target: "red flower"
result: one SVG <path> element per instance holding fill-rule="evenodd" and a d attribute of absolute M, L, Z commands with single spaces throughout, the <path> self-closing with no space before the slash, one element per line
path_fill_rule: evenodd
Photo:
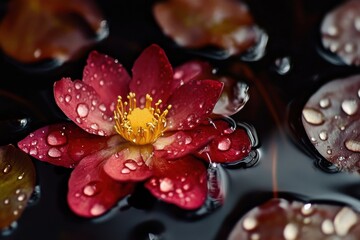
<path fill-rule="evenodd" d="M 202 65 L 194 62 L 181 66 L 182 76 L 174 77 L 172 68 L 163 50 L 155 44 L 144 51 L 134 64 L 131 78 L 117 60 L 94 51 L 90 54 L 83 75 L 83 81 L 64 78 L 54 84 L 54 93 L 57 104 L 74 123 L 66 123 L 47 126 L 32 133 L 18 144 L 21 149 L 40 160 L 66 167 L 75 167 L 69 180 L 68 202 L 72 210 L 79 215 L 89 217 L 100 215 L 112 207 L 123 197 L 131 192 L 135 182 L 145 181 L 145 185 L 154 196 L 185 209 L 197 209 L 204 203 L 207 195 L 206 165 L 198 158 L 203 156 L 216 162 L 229 162 L 241 159 L 249 153 L 251 145 L 248 135 L 241 129 L 233 130 L 225 121 L 215 120 L 210 124 L 208 119 L 222 91 L 223 83 L 215 80 L 199 80 L 203 70 Z M 216 148 L 216 144 L 222 143 L 221 147 Z"/>

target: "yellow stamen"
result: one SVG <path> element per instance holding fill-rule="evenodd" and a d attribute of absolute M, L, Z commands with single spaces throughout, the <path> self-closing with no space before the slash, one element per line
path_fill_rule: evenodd
<path fill-rule="evenodd" d="M 121 96 L 118 97 L 117 105 L 114 113 L 115 125 L 115 129 L 122 137 L 131 142 L 138 145 L 143 145 L 155 142 L 162 135 L 166 128 L 166 116 L 171 106 L 170 104 L 161 114 L 159 107 L 162 102 L 161 100 L 154 104 L 154 107 L 152 107 L 152 103 L 153 99 L 149 94 L 146 94 L 145 104 L 143 108 L 137 107 L 135 93 L 130 92 L 128 96 L 128 102 L 123 102 Z"/>

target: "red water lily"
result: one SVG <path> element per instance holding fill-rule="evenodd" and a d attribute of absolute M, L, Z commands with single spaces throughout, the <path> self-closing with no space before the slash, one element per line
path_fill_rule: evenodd
<path fill-rule="evenodd" d="M 54 84 L 54 93 L 57 104 L 73 122 L 46 126 L 32 133 L 18 144 L 21 149 L 40 160 L 65 167 L 75 167 L 69 179 L 68 202 L 72 210 L 79 215 L 89 217 L 101 215 L 112 207 L 122 198 L 132 192 L 134 182 L 144 181 L 147 189 L 156 197 L 185 209 L 197 209 L 204 203 L 207 195 L 207 182 L 206 167 L 200 158 L 205 156 L 205 161 L 230 162 L 241 159 L 249 153 L 251 146 L 249 138 L 244 130 L 231 128 L 225 121 L 217 120 L 209 121 L 209 117 L 223 89 L 223 83 L 216 80 L 198 80 L 202 73 L 202 65 L 194 62 L 180 66 L 181 74 L 175 69 L 176 76 L 163 50 L 158 45 L 152 45 L 146 49 L 136 61 L 132 70 L 132 79 L 117 60 L 94 51 L 90 54 L 84 72 L 82 81 L 64 78 Z"/>

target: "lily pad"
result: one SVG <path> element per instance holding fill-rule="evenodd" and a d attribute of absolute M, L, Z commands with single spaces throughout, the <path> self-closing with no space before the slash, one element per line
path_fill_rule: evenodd
<path fill-rule="evenodd" d="M 272 199 L 263 204 L 254 208 L 247 213 L 237 222 L 228 239 L 231 240 L 239 239 L 246 240 L 262 239 L 273 240 L 296 240 L 321 239 L 325 240 L 338 239 L 348 240 L 353 239 L 357 239 L 360 234 L 360 227 L 359 222 L 360 218 L 360 214 L 347 206 L 335 205 L 331 204 L 305 203 L 297 201 L 290 201 L 283 199 Z"/>
<path fill-rule="evenodd" d="M 8 7 L 7 12 L 0 24 L 0 48 L 10 57 L 22 63 L 33 63 L 45 60 L 54 60 L 61 63 L 77 57 L 96 42 L 105 38 L 108 34 L 108 30 L 106 22 L 103 18 L 101 13 L 93 1 L 86 0 L 67 0 L 63 1 L 53 0 L 10 0 Z"/>
<path fill-rule="evenodd" d="M 333 10 L 326 15 L 321 25 L 321 32 L 322 38 L 321 38 L 323 46 L 331 52 L 337 55 L 345 64 L 350 65 L 354 65 L 359 66 L 360 64 L 360 1 L 356 0 L 351 0 L 349 1 L 344 1 L 344 3 Z"/>
<path fill-rule="evenodd" d="M 360 172 L 360 106 L 360 75 L 356 75 L 345 78 L 333 80 L 324 85 L 312 95 L 305 105 L 302 112 L 302 119 L 303 125 L 309 139 L 321 156 L 338 167 L 342 170 L 353 172 Z"/>
<path fill-rule="evenodd" d="M 0 197 L 0 229 L 4 229 L 8 227 L 21 216 L 34 189 L 35 185 L 35 169 L 29 156 L 20 150 L 19 150 L 12 145 L 8 145 L 0 147 L 0 190 L 1 188 Z"/>

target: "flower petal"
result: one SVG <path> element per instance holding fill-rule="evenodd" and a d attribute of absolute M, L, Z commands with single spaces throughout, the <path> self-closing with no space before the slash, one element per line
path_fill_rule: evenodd
<path fill-rule="evenodd" d="M 228 240 L 249 239 L 264 239 L 272 240 L 285 239 L 351 239 L 358 239 L 360 235 L 360 227 L 359 222 L 360 214 L 347 206 L 331 204 L 315 203 L 305 203 L 297 201 L 290 201 L 283 199 L 277 199 L 275 198 L 268 201 L 263 204 L 252 209 L 241 218 L 235 226 L 229 236 Z"/>
<path fill-rule="evenodd" d="M 202 162 L 188 155 L 175 161 L 171 161 L 159 158 L 153 160 L 152 168 L 155 176 L 148 180 L 145 185 L 151 192 L 156 197 L 166 202 L 174 204 L 184 209 L 193 210 L 202 206 L 207 196 L 207 192 L 206 169 Z"/>
<path fill-rule="evenodd" d="M 104 170 L 109 176 L 118 181 L 141 181 L 148 178 L 152 175 L 152 171 L 149 168 L 145 163 L 145 159 L 143 159 L 141 152 L 144 151 L 148 151 L 146 147 L 136 146 L 128 146 L 120 151 L 114 154 L 108 159 L 104 165 Z"/>
<path fill-rule="evenodd" d="M 155 149 L 155 157 L 161 157 L 167 159 L 172 159 L 182 157 L 195 151 L 203 147 L 207 144 L 218 135 L 218 130 L 211 125 L 200 125 L 194 129 L 186 131 L 177 131 L 173 132 L 166 136 L 159 138 L 153 145 Z"/>
<path fill-rule="evenodd" d="M 0 230 L 7 228 L 22 215 L 27 203 L 30 198 L 35 186 L 36 177 L 35 174 L 35 169 L 29 156 L 16 148 L 12 145 L 9 145 L 0 147 L 0 187 L 1 191 L 0 198 Z"/>
<path fill-rule="evenodd" d="M 246 131 L 242 128 L 238 128 L 235 130 L 229 127 L 228 123 L 224 121 L 215 121 L 214 124 L 218 132 L 218 135 L 211 142 L 197 153 L 197 156 L 202 158 L 206 160 L 218 163 L 229 163 L 240 160 L 246 157 L 250 153 L 252 145 L 251 141 Z"/>
<path fill-rule="evenodd" d="M 83 76 L 83 82 L 94 88 L 99 95 L 101 100 L 105 105 L 107 109 L 113 108 L 116 103 L 119 95 L 125 98 L 129 91 L 128 86 L 131 79 L 127 72 L 123 67 L 118 61 L 106 55 L 101 54 L 96 51 L 92 51 L 89 56 L 87 60 L 87 64 L 84 69 Z"/>
<path fill-rule="evenodd" d="M 61 80 L 54 83 L 54 92 L 56 103 L 69 118 L 81 128 L 90 133 L 102 136 L 107 136 L 112 134 L 115 132 L 114 128 L 113 111 L 115 106 L 112 106 L 113 108 L 106 107 L 101 98 L 92 87 L 78 80 L 74 81 L 68 78 L 64 78 Z"/>
<path fill-rule="evenodd" d="M 18 143 L 18 147 L 25 152 L 38 159 L 45 162 L 60 166 L 71 168 L 78 164 L 81 159 L 88 155 L 107 147 L 107 143 L 108 137 L 101 137 L 87 133 L 72 123 L 64 123 L 62 124 L 56 124 L 47 126 L 39 129 L 29 135 Z"/>
<path fill-rule="evenodd" d="M 211 65 L 206 62 L 202 61 L 189 61 L 180 66 L 176 67 L 174 70 L 174 79 L 172 85 L 172 89 L 169 91 L 171 92 L 190 81 L 195 80 L 212 79 L 213 77 Z"/>
<path fill-rule="evenodd" d="M 221 93 L 223 87 L 223 83 L 213 80 L 197 80 L 195 81 L 191 81 L 177 89 L 170 98 L 168 102 L 172 107 L 169 111 L 168 116 L 168 130 L 185 130 L 193 128 L 198 125 L 208 117 L 211 113 Z"/>
<path fill-rule="evenodd" d="M 132 70 L 133 74 L 132 80 L 130 84 L 130 91 L 136 93 L 137 101 L 142 107 L 145 102 L 145 95 L 149 93 L 152 97 L 154 102 L 156 102 L 160 99 L 164 102 L 166 102 L 170 94 L 169 90 L 173 80 L 173 72 L 171 64 L 170 64 L 164 51 L 157 45 L 154 44 L 149 47 L 145 49 L 135 62 Z"/>
<path fill-rule="evenodd" d="M 67 197 L 70 208 L 77 214 L 84 217 L 95 217 L 101 215 L 114 206 L 120 199 L 124 197 L 132 191 L 134 185 L 127 183 L 119 183 L 108 176 L 103 170 L 103 165 L 109 155 L 104 151 L 102 151 L 88 156 L 81 161 L 71 174 L 68 185 L 69 188 Z"/>

